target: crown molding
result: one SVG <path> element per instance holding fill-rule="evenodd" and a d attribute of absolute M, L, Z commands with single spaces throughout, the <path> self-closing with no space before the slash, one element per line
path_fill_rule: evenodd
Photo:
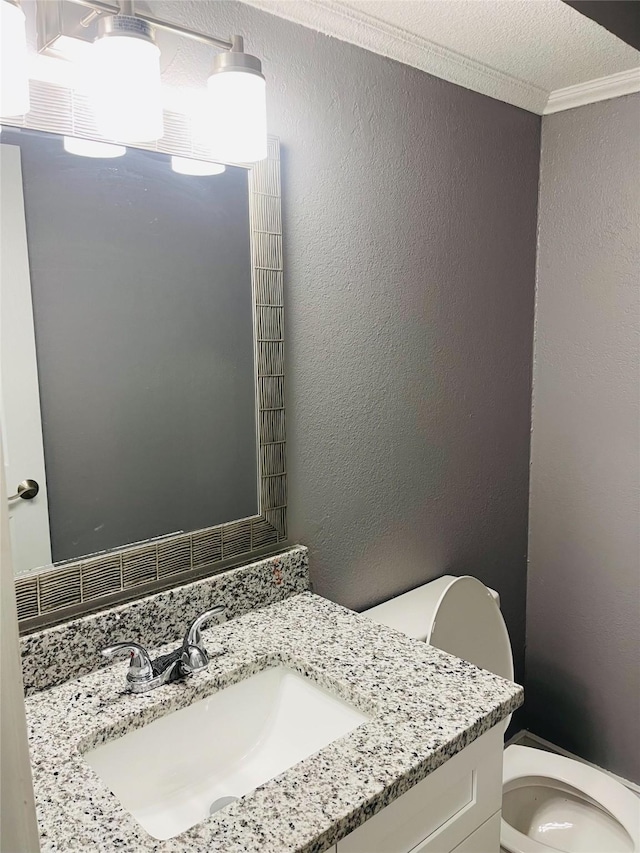
<path fill-rule="evenodd" d="M 552 91 L 549 95 L 547 103 L 543 111 L 543 115 L 551 114 L 596 102 L 638 92 L 640 91 L 640 67 L 596 79 L 572 86 Z"/>
<path fill-rule="evenodd" d="M 242 0 L 247 4 L 314 30 L 416 68 L 444 80 L 540 115 L 545 115 L 640 91 L 640 67 L 553 91 L 515 77 L 399 27 L 337 0 Z"/>
<path fill-rule="evenodd" d="M 548 99 L 548 90 L 517 78 L 450 49 L 335 0 L 243 0 L 248 4 L 264 11 L 416 68 L 439 78 L 535 113 L 542 114 Z"/>

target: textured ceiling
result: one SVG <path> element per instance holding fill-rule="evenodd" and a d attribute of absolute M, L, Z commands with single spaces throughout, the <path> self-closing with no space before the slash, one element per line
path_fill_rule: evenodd
<path fill-rule="evenodd" d="M 559 0 L 381 0 L 247 0 L 249 4 L 416 67 L 464 86 L 537 112 L 543 111 L 549 92 L 640 67 L 640 53 L 592 20 Z"/>
<path fill-rule="evenodd" d="M 440 2 L 402 2 L 366 0 L 356 2 L 350 1 L 343 5 L 417 34 L 510 75 L 549 90 L 561 88 L 629 69 L 638 64 L 638 53 L 591 20 L 576 14 L 575 10 L 556 0 L 520 0 L 444 0 Z"/>

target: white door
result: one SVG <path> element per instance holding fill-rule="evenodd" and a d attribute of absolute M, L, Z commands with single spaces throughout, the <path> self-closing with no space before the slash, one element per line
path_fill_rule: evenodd
<path fill-rule="evenodd" d="M 0 501 L 0 636 L 0 670 L 2 674 L 2 688 L 0 692 L 0 751 L 2 758 L 0 765 L 0 850 L 38 853 L 39 849 L 37 825 L 27 738 L 24 698 L 12 560 L 8 541 L 8 508 Z M 2 451 L 0 444 L 0 496 L 4 499 L 5 490 Z"/>
<path fill-rule="evenodd" d="M 51 563 L 50 533 L 37 366 L 21 167 L 20 150 L 17 146 L 0 144 L 0 422 L 8 496 L 0 496 L 3 501 L 9 497 L 9 516 L 14 571 L 19 574 Z M 38 495 L 31 500 L 10 497 L 16 494 L 19 484 L 26 479 L 35 480 L 39 486 Z"/>

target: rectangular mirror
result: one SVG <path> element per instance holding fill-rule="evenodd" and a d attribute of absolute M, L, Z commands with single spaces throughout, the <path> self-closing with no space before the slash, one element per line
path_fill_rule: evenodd
<path fill-rule="evenodd" d="M 5 125 L 0 136 L 1 196 L 1 420 L 7 480 L 14 492 L 9 496 L 12 545 L 20 618 L 38 624 L 116 600 L 222 568 L 239 555 L 260 551 L 285 539 L 284 382 L 282 343 L 282 277 L 277 140 L 270 140 L 270 158 L 251 169 L 229 165 L 217 175 L 193 176 L 173 171 L 171 154 L 134 148 L 113 159 L 78 156 L 65 150 L 62 135 Z"/>

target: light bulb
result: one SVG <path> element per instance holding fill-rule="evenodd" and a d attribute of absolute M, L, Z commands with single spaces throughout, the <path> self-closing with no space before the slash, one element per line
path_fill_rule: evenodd
<path fill-rule="evenodd" d="M 171 156 L 171 167 L 174 172 L 185 175 L 196 176 L 209 176 L 221 174 L 225 171 L 225 166 L 218 163 L 175 156 Z"/>
<path fill-rule="evenodd" d="M 0 0 L 0 116 L 13 116 L 25 114 L 29 109 L 29 86 L 27 70 L 27 50 L 25 24 L 25 15 L 19 7 L 9 0 Z"/>
<path fill-rule="evenodd" d="M 63 146 L 66 152 L 85 157 L 110 159 L 123 156 L 126 152 L 126 147 L 109 143 L 106 143 L 88 139 L 64 136 Z"/>
<path fill-rule="evenodd" d="M 209 102 L 211 113 L 211 126 L 209 132 L 209 147 L 215 159 L 232 162 L 254 162 L 265 158 L 267 153 L 266 90 L 259 60 L 245 53 L 233 52 L 219 54 L 214 61 L 214 70 L 208 81 Z"/>
<path fill-rule="evenodd" d="M 102 35 L 92 45 L 91 68 L 91 98 L 98 131 L 105 137 L 123 142 L 149 142 L 160 138 L 163 133 L 163 115 L 159 58 L 160 52 L 154 41 L 151 27 L 144 21 L 133 16 L 117 15 L 105 19 L 101 28 Z"/>

